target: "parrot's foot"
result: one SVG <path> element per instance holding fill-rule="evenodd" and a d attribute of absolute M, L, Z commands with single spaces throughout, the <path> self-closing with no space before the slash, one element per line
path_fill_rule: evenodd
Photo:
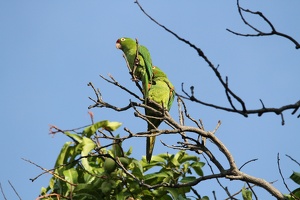
<path fill-rule="evenodd" d="M 136 58 L 134 62 L 134 63 L 136 66 L 140 65 L 140 61 L 139 58 Z"/>
<path fill-rule="evenodd" d="M 131 80 L 135 82 L 138 82 L 139 80 L 134 74 L 133 72 L 129 72 L 132 77 Z"/>
<path fill-rule="evenodd" d="M 133 77 L 131 80 L 134 82 L 138 82 L 140 80 L 138 79 L 134 76 Z"/>

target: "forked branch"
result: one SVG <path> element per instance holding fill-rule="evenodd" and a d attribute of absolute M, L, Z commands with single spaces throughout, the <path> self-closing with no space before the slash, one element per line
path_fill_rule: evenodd
<path fill-rule="evenodd" d="M 257 33 L 255 34 L 247 34 L 239 33 L 235 31 L 229 30 L 231 29 L 225 29 L 228 31 L 234 34 L 239 36 L 252 37 L 268 36 L 275 35 L 286 38 L 295 44 L 295 48 L 298 49 L 300 48 L 300 44 L 292 37 L 284 33 L 278 32 L 275 28 L 273 24 L 271 22 L 262 12 L 258 11 L 250 11 L 252 10 L 242 8 L 239 3 L 239 0 L 237 0 L 237 6 L 239 14 L 243 22 Z M 258 28 L 257 28 L 249 22 L 246 19 L 243 14 L 244 12 L 246 13 L 250 13 L 250 14 L 259 16 L 267 24 L 271 30 L 268 32 L 263 31 Z"/>
<path fill-rule="evenodd" d="M 135 0 L 135 2 L 143 13 L 152 21 L 159 26 L 174 36 L 180 41 L 188 45 L 196 51 L 200 57 L 204 59 L 204 60 L 213 71 L 224 89 L 226 97 L 230 107 L 226 107 L 205 102 L 200 100 L 195 97 L 194 92 L 194 86 L 190 87 L 191 91 L 190 94 L 185 91 L 182 83 L 182 91 L 185 95 L 176 94 L 185 99 L 199 103 L 203 105 L 229 112 L 237 113 L 242 115 L 246 117 L 251 114 L 258 114 L 256 115 L 261 116 L 265 113 L 271 112 L 281 116 L 281 122 L 283 126 L 285 124 L 283 112 L 287 110 L 293 110 L 291 114 L 294 115 L 298 110 L 300 106 L 300 100 L 295 103 L 282 106 L 278 108 L 265 108 L 264 106 L 260 109 L 247 109 L 246 105 L 243 99 L 239 97 L 236 93 L 232 91 L 229 85 L 228 77 L 226 75 L 225 80 L 222 77 L 222 76 L 218 70 L 218 66 L 214 65 L 201 49 L 194 44 L 187 40 L 179 36 L 179 35 L 160 23 L 147 13 L 141 5 L 138 0 Z M 255 12 L 242 8 L 239 4 L 239 0 L 237 0 L 237 4 L 240 15 L 244 23 L 259 33 L 251 36 L 257 36 L 278 35 L 287 38 L 295 43 L 297 49 L 300 48 L 299 44 L 296 40 L 289 36 L 285 34 L 276 31 L 272 23 L 260 12 Z M 272 31 L 268 33 L 263 32 L 256 28 L 254 26 L 247 22 L 243 15 L 243 12 L 248 12 L 252 14 L 259 15 L 270 26 Z M 239 105 L 235 105 L 233 100 L 235 100 Z M 296 117 L 300 118 L 300 114 Z M 234 32 L 227 29 L 229 31 L 234 33 Z"/>

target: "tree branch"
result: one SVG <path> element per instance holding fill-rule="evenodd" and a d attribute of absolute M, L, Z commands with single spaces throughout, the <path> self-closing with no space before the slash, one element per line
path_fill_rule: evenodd
<path fill-rule="evenodd" d="M 207 64 L 212 69 L 225 91 L 226 96 L 231 108 L 216 105 L 204 102 L 199 100 L 195 98 L 193 90 L 194 88 L 192 85 L 191 90 L 191 95 L 190 95 L 182 90 L 186 96 L 181 95 L 177 94 L 179 96 L 186 99 L 211 107 L 229 112 L 237 113 L 242 115 L 247 118 L 249 114 L 256 114 L 260 116 L 265 113 L 272 112 L 278 115 L 281 115 L 282 125 L 284 125 L 284 119 L 282 113 L 284 110 L 294 109 L 293 114 L 299 109 L 300 105 L 300 99 L 297 103 L 284 106 L 280 108 L 268 108 L 248 110 L 243 100 L 229 88 L 228 77 L 226 77 L 224 81 L 218 69 L 218 65 L 216 68 L 214 65 L 200 48 L 193 44 L 189 41 L 181 37 L 177 34 L 168 28 L 157 21 L 146 12 L 141 5 L 138 0 L 135 1 L 135 2 L 143 13 L 152 21 L 160 27 L 167 31 L 169 33 L 176 37 L 178 40 L 183 42 L 188 45 L 196 51 L 200 57 L 202 57 Z M 272 29 L 272 34 L 280 35 L 289 39 L 295 42 L 296 48 L 300 48 L 300 45 L 294 40 L 290 36 L 277 32 L 272 24 L 263 14 L 259 12 L 255 12 L 241 8 L 238 0 L 237 1 L 238 9 L 241 17 L 245 24 L 249 26 L 255 30 L 260 31 L 247 22 L 243 16 L 242 11 L 247 12 L 258 15 L 264 19 L 269 25 Z M 233 103 L 231 98 L 234 98 L 240 105 L 242 109 L 237 109 Z M 296 117 L 300 118 L 300 114 Z M 266 33 L 263 34 L 271 35 Z M 260 32 L 261 35 L 263 32 Z M 183 83 L 182 86 L 183 89 Z"/>
<path fill-rule="evenodd" d="M 239 14 L 243 22 L 257 33 L 255 34 L 244 34 L 233 31 L 229 29 L 225 29 L 228 31 L 234 34 L 239 36 L 252 37 L 267 36 L 276 35 L 282 37 L 283 37 L 289 40 L 293 43 L 295 44 L 295 48 L 298 49 L 300 48 L 300 44 L 292 37 L 288 35 L 277 31 L 274 26 L 266 16 L 264 16 L 264 14 L 258 11 L 255 12 L 248 9 L 245 9 L 240 6 L 239 1 L 240 0 L 237 0 L 237 6 Z M 247 21 L 243 15 L 243 11 L 244 12 L 259 16 L 261 18 L 267 23 L 271 30 L 270 32 L 266 32 L 262 31 L 257 28 L 256 28 Z"/>
<path fill-rule="evenodd" d="M 260 109 L 253 109 L 247 110 L 230 108 L 226 107 L 220 106 L 202 101 L 196 98 L 193 93 L 189 94 L 185 90 L 182 82 L 182 91 L 185 95 L 176 94 L 181 98 L 196 102 L 203 105 L 217 109 L 222 110 L 229 112 L 236 113 L 240 114 L 246 117 L 251 114 L 257 114 L 259 117 L 266 113 L 274 113 L 277 115 L 281 115 L 284 111 L 289 110 L 294 110 L 290 113 L 293 115 L 297 112 L 300 106 L 300 100 L 293 104 L 284 105 L 284 106 L 277 108 L 270 108 L 272 107 L 266 108 L 261 99 L 260 100 L 261 104 L 262 102 L 262 108 Z M 282 125 L 284 125 L 284 120 L 283 116 L 281 116 L 282 121 Z M 300 114 L 296 117 L 299 118 L 300 118 Z"/>

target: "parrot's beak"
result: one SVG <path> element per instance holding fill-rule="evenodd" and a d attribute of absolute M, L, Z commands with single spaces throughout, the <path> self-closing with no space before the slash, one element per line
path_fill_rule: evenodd
<path fill-rule="evenodd" d="M 119 49 L 123 48 L 122 47 L 121 44 L 117 42 L 116 44 L 116 48 Z"/>
<path fill-rule="evenodd" d="M 116 47 L 117 49 L 121 49 L 122 47 L 121 43 L 120 45 L 120 40 L 119 38 L 116 42 Z"/>

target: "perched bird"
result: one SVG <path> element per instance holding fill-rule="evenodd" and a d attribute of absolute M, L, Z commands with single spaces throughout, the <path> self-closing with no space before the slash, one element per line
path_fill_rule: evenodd
<path fill-rule="evenodd" d="M 162 70 L 155 66 L 152 67 L 153 74 L 151 88 L 150 85 L 148 86 L 149 90 L 148 93 L 149 93 L 148 97 L 149 101 L 147 101 L 147 106 L 148 106 L 156 110 L 161 111 L 161 108 L 157 105 L 150 101 L 153 101 L 162 106 L 165 110 L 169 111 L 172 105 L 175 95 L 175 89 L 173 85 Z M 163 116 L 159 114 L 152 110 L 146 108 L 145 111 L 147 118 L 151 123 L 148 122 L 148 126 L 147 130 L 149 131 L 152 129 L 156 129 L 161 124 L 162 120 L 163 119 L 158 119 Z M 152 137 L 147 137 L 146 148 L 146 159 L 149 163 L 151 160 L 155 142 L 155 136 L 150 136 Z M 152 126 L 154 125 L 155 127 Z"/>
<path fill-rule="evenodd" d="M 135 80 L 135 78 L 136 78 L 142 81 L 143 91 L 145 101 L 145 103 L 148 96 L 148 85 L 151 84 L 152 80 L 152 60 L 150 54 L 150 53 L 146 47 L 141 45 L 137 45 L 136 41 L 130 38 L 122 37 L 124 38 L 119 38 L 116 42 L 116 48 L 117 48 L 123 51 L 125 55 L 132 73 Z M 138 56 L 135 55 L 138 53 Z"/>

